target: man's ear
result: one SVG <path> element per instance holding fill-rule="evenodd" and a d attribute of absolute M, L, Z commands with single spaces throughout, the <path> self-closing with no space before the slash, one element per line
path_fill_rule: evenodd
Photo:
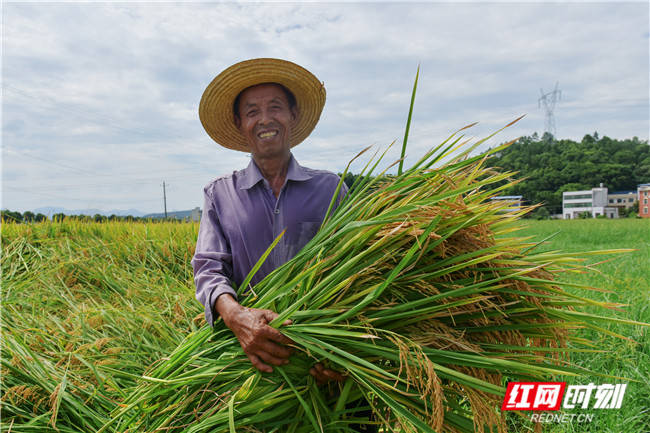
<path fill-rule="evenodd" d="M 292 121 L 292 125 L 295 125 L 297 122 L 298 116 L 298 112 L 296 106 L 292 106 L 294 107 L 291 107 Z"/>
<path fill-rule="evenodd" d="M 237 129 L 239 130 L 241 126 L 241 120 L 239 116 L 238 115 L 234 115 L 233 119 L 234 121 L 234 123 Z"/>

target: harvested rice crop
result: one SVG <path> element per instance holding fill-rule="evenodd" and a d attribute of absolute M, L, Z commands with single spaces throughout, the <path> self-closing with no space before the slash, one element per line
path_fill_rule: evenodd
<path fill-rule="evenodd" d="M 233 335 L 219 320 L 212 330 L 197 316 L 201 309 L 193 298 L 190 265 L 197 226 L 61 223 L 2 226 L 2 364 L 0 432 L 346 432 L 355 424 L 375 423 L 385 432 L 435 432 L 505 431 L 506 423 L 498 409 L 508 380 L 550 380 L 585 373 L 568 361 L 570 352 L 600 352 L 577 334 L 580 327 L 622 338 L 598 325 L 608 321 L 644 325 L 627 320 L 600 317 L 583 309 L 616 306 L 572 294 L 576 284 L 559 283 L 558 273 L 584 270 L 575 255 L 555 251 L 537 252 L 535 242 L 517 235 L 515 222 L 530 209 L 508 210 L 509 204 L 489 200 L 512 183 L 510 174 L 489 167 L 489 155 L 470 156 L 480 142 L 470 146 L 457 132 L 403 172 L 401 160 L 397 175 L 375 174 L 382 158 L 371 158 L 345 201 L 326 220 L 316 237 L 294 258 L 250 290 L 239 290 L 243 305 L 281 312 L 273 327 L 290 318 L 293 323 L 280 329 L 296 343 L 291 364 L 264 375 L 253 368 Z M 347 375 L 346 382 L 319 388 L 307 372 L 316 361 Z M 365 409 L 373 410 L 373 418 L 358 415 Z"/>
<path fill-rule="evenodd" d="M 572 376 L 583 372 L 567 362 L 570 351 L 590 351 L 589 342 L 575 336 L 574 330 L 582 326 L 606 332 L 597 325 L 602 318 L 579 311 L 584 305 L 613 306 L 567 293 L 555 279 L 555 274 L 580 268 L 578 258 L 559 252 L 536 253 L 535 244 L 517 236 L 511 223 L 531 209 L 508 210 L 509 203 L 489 200 L 509 185 L 512 173 L 500 173 L 488 165 L 488 154 L 469 156 L 479 142 L 470 146 L 456 133 L 397 176 L 372 175 L 382 157 L 370 161 L 342 205 L 327 219 L 316 236 L 296 257 L 249 290 L 238 289 L 243 306 L 271 309 L 281 314 L 272 324 L 296 343 L 291 363 L 268 374 L 254 370 L 236 339 L 221 321 L 193 333 L 172 353 L 144 375 L 140 385 L 126 398 L 101 431 L 252 432 L 345 432 L 353 424 L 373 423 L 390 432 L 438 432 L 505 431 L 505 421 L 499 410 L 506 380 L 547 380 L 555 375 Z M 318 387 L 307 371 L 317 361 L 348 376 L 345 383 Z M 373 419 L 355 415 L 363 408 L 373 409 Z M 292 325 L 279 326 L 288 318 Z"/>

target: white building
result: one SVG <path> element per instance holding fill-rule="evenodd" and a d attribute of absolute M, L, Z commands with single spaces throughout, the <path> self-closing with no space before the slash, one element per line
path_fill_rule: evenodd
<path fill-rule="evenodd" d="M 491 197 L 491 201 L 496 201 L 505 202 L 508 206 L 500 211 L 502 213 L 515 212 L 521 210 L 522 206 L 522 202 L 523 196 L 519 195 L 513 195 L 511 196 L 499 196 Z"/>
<path fill-rule="evenodd" d="M 608 206 L 608 189 L 601 184 L 600 187 L 589 190 L 581 191 L 574 191 L 564 192 L 562 203 L 564 219 L 574 219 L 579 217 L 582 213 L 587 212 L 593 217 L 604 215 L 610 218 L 619 218 L 618 207 L 612 207 Z"/>

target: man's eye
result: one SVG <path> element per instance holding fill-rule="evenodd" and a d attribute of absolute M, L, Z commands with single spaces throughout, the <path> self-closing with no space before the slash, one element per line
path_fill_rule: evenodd
<path fill-rule="evenodd" d="M 252 117 L 256 115 L 257 114 L 257 110 L 252 110 L 248 112 L 247 111 L 247 116 L 250 117 Z"/>

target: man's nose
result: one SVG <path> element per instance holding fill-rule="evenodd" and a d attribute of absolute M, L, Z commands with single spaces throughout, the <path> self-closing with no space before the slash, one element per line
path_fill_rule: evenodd
<path fill-rule="evenodd" d="M 265 124 L 271 121 L 271 114 L 269 110 L 263 109 L 262 109 L 260 114 L 260 123 Z"/>

